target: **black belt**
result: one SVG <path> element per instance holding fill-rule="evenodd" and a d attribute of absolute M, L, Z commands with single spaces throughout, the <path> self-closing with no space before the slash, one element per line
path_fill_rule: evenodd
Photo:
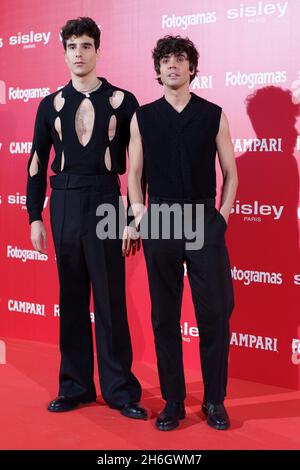
<path fill-rule="evenodd" d="M 164 198 L 166 197 L 149 196 L 149 203 L 163 204 L 164 203 L 169 205 L 176 204 L 184 205 L 185 204 L 203 204 L 207 207 L 215 207 L 215 198 L 202 198 L 198 199 L 186 198 Z"/>
<path fill-rule="evenodd" d="M 116 188 L 120 188 L 119 176 L 116 174 L 89 175 L 83 175 L 69 174 L 59 173 L 56 175 L 50 176 L 50 185 L 52 189 L 74 189 L 79 188 L 90 187 L 99 188 L 104 190 L 107 189 L 111 190 L 115 186 Z"/>

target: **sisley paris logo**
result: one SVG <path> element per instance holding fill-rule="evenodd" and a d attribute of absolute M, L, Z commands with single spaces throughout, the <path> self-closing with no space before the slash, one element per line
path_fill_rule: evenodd
<path fill-rule="evenodd" d="M 18 34 L 14 36 L 10 36 L 9 40 L 9 44 L 10 46 L 14 46 L 23 45 L 24 48 L 35 48 L 37 43 L 42 43 L 43 45 L 47 45 L 49 41 L 51 33 L 52 32 L 39 32 L 35 33 L 34 31 L 30 31 L 29 33 L 23 34 L 21 32 L 17 33 Z"/>
<path fill-rule="evenodd" d="M 22 195 L 18 192 L 14 194 L 9 194 L 7 197 L 7 201 L 9 205 L 15 205 L 22 206 L 22 209 L 26 209 L 26 195 Z M 47 197 L 46 195 L 44 202 L 43 208 L 45 209 L 47 206 L 49 199 L 48 195 Z"/>
<path fill-rule="evenodd" d="M 6 85 L 4 81 L 2 80 L 0 80 L 0 104 L 6 104 Z"/>
<path fill-rule="evenodd" d="M 249 21 L 257 20 L 259 19 L 264 21 L 266 17 L 270 16 L 274 16 L 278 18 L 282 18 L 286 14 L 288 6 L 288 1 L 284 2 L 268 3 L 260 1 L 247 6 L 241 3 L 238 8 L 232 8 L 227 10 L 227 19 L 232 20 L 241 19 L 245 18 Z"/>
<path fill-rule="evenodd" d="M 26 210 L 26 195 L 20 195 L 19 191 L 15 194 L 11 194 L 7 196 L 7 200 L 9 205 L 22 205 Z"/>
<path fill-rule="evenodd" d="M 265 204 L 260 204 L 259 201 L 254 201 L 250 203 L 246 204 L 242 203 L 238 200 L 236 200 L 231 210 L 231 214 L 236 214 L 260 216 L 269 216 L 275 220 L 279 220 L 281 217 L 283 212 L 284 206 L 269 205 Z M 262 219 L 258 216 L 257 221 L 259 221 Z M 248 221 L 248 217 L 243 219 Z"/>

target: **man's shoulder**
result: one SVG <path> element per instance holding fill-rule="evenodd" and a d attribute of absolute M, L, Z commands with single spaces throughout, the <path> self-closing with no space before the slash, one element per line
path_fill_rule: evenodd
<path fill-rule="evenodd" d="M 53 103 L 53 101 L 54 97 L 64 88 L 61 88 L 57 90 L 56 91 L 51 93 L 47 95 L 40 101 L 39 106 L 41 108 L 46 108 Z"/>
<path fill-rule="evenodd" d="M 105 87 L 103 90 L 103 95 L 106 95 L 107 98 L 111 98 L 114 94 L 115 93 L 119 92 L 123 93 L 123 97 L 121 99 L 121 103 L 120 108 L 120 112 L 123 112 L 131 118 L 136 109 L 138 108 L 139 104 L 137 99 L 135 95 L 130 91 L 126 89 L 112 84 L 106 81 L 105 83 Z"/>
<path fill-rule="evenodd" d="M 53 102 L 55 95 L 61 90 L 57 90 L 57 91 L 47 95 L 39 102 L 37 110 L 38 114 L 40 117 L 45 116 L 45 117 L 49 116 L 49 109 L 50 111 L 52 104 L 53 106 Z"/>
<path fill-rule="evenodd" d="M 134 93 L 126 89 L 110 83 L 106 80 L 104 81 L 106 82 L 105 84 L 107 89 L 113 92 L 120 91 L 124 93 L 127 98 L 132 99 L 136 99 Z M 103 77 L 100 77 L 101 80 L 103 80 Z"/>
<path fill-rule="evenodd" d="M 193 99 L 196 104 L 207 107 L 207 109 L 215 110 L 219 110 L 222 109 L 221 106 L 220 106 L 214 102 L 208 100 L 204 98 L 193 93 L 192 92 Z"/>
<path fill-rule="evenodd" d="M 159 98 L 159 99 L 153 101 L 140 106 L 139 105 L 138 111 L 139 109 L 142 112 L 146 111 L 145 112 L 157 109 L 158 106 L 159 108 L 159 105 L 163 98 Z"/>

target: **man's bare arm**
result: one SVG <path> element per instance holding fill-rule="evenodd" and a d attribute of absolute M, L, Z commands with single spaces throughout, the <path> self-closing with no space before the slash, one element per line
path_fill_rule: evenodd
<path fill-rule="evenodd" d="M 238 178 L 233 146 L 230 133 L 228 121 L 226 115 L 222 112 L 219 130 L 216 138 L 217 152 L 223 176 L 223 187 L 222 194 L 220 212 L 228 223 L 228 221 L 231 209 L 235 198 L 238 185 Z"/>
<path fill-rule="evenodd" d="M 142 140 L 139 129 L 136 114 L 136 112 L 132 118 L 130 128 L 129 157 L 128 182 L 128 193 L 131 206 L 135 220 L 135 224 L 137 227 L 144 213 L 144 201 L 142 185 L 143 163 L 143 149 Z M 133 227 L 126 227 L 124 235 L 122 248 L 123 254 L 129 255 L 131 248 L 133 256 L 140 248 L 140 240 L 139 235 Z M 131 240 L 135 240 L 136 242 L 132 247 Z"/>
<path fill-rule="evenodd" d="M 133 116 L 130 127 L 131 136 L 129 146 L 129 160 L 128 183 L 128 189 L 129 197 L 135 219 L 136 225 L 138 225 L 143 215 L 144 206 L 143 203 L 142 176 L 143 172 L 143 149 L 142 140 L 138 125 L 136 113 Z"/>

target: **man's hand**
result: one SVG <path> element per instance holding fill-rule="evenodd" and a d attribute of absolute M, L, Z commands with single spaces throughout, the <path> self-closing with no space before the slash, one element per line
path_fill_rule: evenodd
<path fill-rule="evenodd" d="M 42 221 L 38 220 L 31 223 L 31 238 L 32 244 L 35 250 L 39 251 L 40 253 L 47 254 L 46 237 L 46 231 L 44 225 Z"/>
<path fill-rule="evenodd" d="M 219 213 L 220 211 L 220 213 L 223 217 L 226 223 L 227 225 L 228 223 L 229 218 L 230 214 L 230 211 L 226 210 L 226 212 L 224 208 L 224 210 L 220 209 Z"/>
<path fill-rule="evenodd" d="M 123 256 L 129 256 L 131 251 L 133 256 L 134 256 L 136 252 L 140 250 L 141 241 L 139 232 L 133 227 L 129 226 L 125 226 L 123 234 L 122 251 Z"/>

